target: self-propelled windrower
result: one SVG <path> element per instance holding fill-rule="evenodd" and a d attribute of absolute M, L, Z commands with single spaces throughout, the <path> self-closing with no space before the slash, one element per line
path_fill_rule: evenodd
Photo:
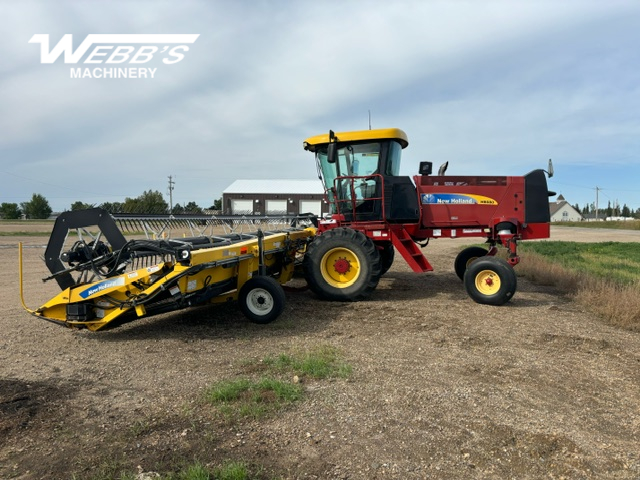
<path fill-rule="evenodd" d="M 290 281 L 298 263 L 309 286 L 318 296 L 326 300 L 353 301 L 364 299 L 374 291 L 381 276 L 392 266 L 396 250 L 416 273 L 434 270 L 420 249 L 434 238 L 482 238 L 488 248 L 474 246 L 463 249 L 455 259 L 454 268 L 470 297 L 480 304 L 501 305 L 509 301 L 518 287 L 514 267 L 520 260 L 516 247 L 521 240 L 549 238 L 550 220 L 546 175 L 552 176 L 551 161 L 547 172 L 539 169 L 522 176 L 446 176 L 446 164 L 433 176 L 431 162 L 420 162 L 419 175 L 412 177 L 399 175 L 401 153 L 408 145 L 407 135 L 398 128 L 324 134 L 304 141 L 304 148 L 314 153 L 331 212 L 326 218 L 312 219 L 317 228 L 297 228 L 217 235 L 200 235 L 184 238 L 125 239 L 109 212 L 99 209 L 63 213 L 56 221 L 44 258 L 51 275 L 44 280 L 55 280 L 63 291 L 39 308 L 28 312 L 60 324 L 97 330 L 109 324 L 203 304 L 238 301 L 244 314 L 253 322 L 266 323 L 275 319 L 283 309 L 285 298 L 281 285 Z M 77 233 L 77 240 L 68 248 L 69 232 Z M 500 247 L 506 248 L 506 260 L 495 255 Z"/>

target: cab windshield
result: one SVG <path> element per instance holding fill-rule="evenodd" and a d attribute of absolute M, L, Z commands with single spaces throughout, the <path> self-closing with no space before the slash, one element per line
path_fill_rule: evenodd
<path fill-rule="evenodd" d="M 316 157 L 319 173 L 323 181 L 329 202 L 332 206 L 332 213 L 336 213 L 336 194 L 340 202 L 351 200 L 354 192 L 356 201 L 381 195 L 378 186 L 381 177 L 370 177 L 374 175 L 397 176 L 399 172 L 401 152 L 402 148 L 398 141 L 391 141 L 360 143 L 344 145 L 338 148 L 336 162 L 329 163 L 327 153 L 327 145 L 317 151 Z M 353 180 L 353 193 L 350 180 L 335 182 L 336 179 L 343 177 L 361 177 Z M 381 156 L 386 156 L 386 161 L 381 161 Z"/>
<path fill-rule="evenodd" d="M 335 194 L 341 200 L 349 200 L 351 196 L 351 189 L 347 188 L 347 183 L 334 181 L 339 177 L 366 177 L 378 173 L 381 146 L 379 142 L 346 145 L 338 149 L 336 161 L 330 164 L 328 160 L 326 147 L 317 152 L 317 159 L 327 195 L 331 204 L 335 206 Z M 356 193 L 356 198 L 367 198 L 366 188 L 357 188 Z M 375 179 L 363 180 L 358 183 L 365 185 L 369 184 L 375 185 Z"/>

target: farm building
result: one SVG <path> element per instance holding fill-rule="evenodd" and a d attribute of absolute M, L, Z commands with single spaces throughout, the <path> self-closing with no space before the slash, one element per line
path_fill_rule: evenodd
<path fill-rule="evenodd" d="M 552 222 L 571 221 L 579 221 L 583 220 L 583 218 L 579 211 L 578 211 L 571 205 L 565 199 L 562 195 L 559 195 L 556 201 L 549 204 L 550 208 L 551 220 Z"/>
<path fill-rule="evenodd" d="M 223 191 L 223 210 L 225 214 L 267 215 L 312 213 L 319 216 L 327 214 L 330 209 L 324 200 L 324 192 L 321 182 L 316 180 L 263 179 L 265 180 L 237 180 Z"/>

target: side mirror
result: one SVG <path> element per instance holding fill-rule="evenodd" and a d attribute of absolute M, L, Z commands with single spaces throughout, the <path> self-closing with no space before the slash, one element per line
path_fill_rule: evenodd
<path fill-rule="evenodd" d="M 554 171 L 552 161 L 553 160 L 549 159 L 548 166 L 548 172 L 547 170 L 548 176 L 549 178 L 553 177 Z"/>
<path fill-rule="evenodd" d="M 327 162 L 331 164 L 335 163 L 337 158 L 337 143 L 329 143 L 327 147 Z"/>

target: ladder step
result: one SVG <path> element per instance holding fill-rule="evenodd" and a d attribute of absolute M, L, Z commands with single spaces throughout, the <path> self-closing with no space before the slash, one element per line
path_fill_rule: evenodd
<path fill-rule="evenodd" d="M 391 231 L 392 242 L 395 248 L 397 249 L 414 272 L 424 272 L 433 271 L 432 267 L 414 242 L 404 228 Z"/>

